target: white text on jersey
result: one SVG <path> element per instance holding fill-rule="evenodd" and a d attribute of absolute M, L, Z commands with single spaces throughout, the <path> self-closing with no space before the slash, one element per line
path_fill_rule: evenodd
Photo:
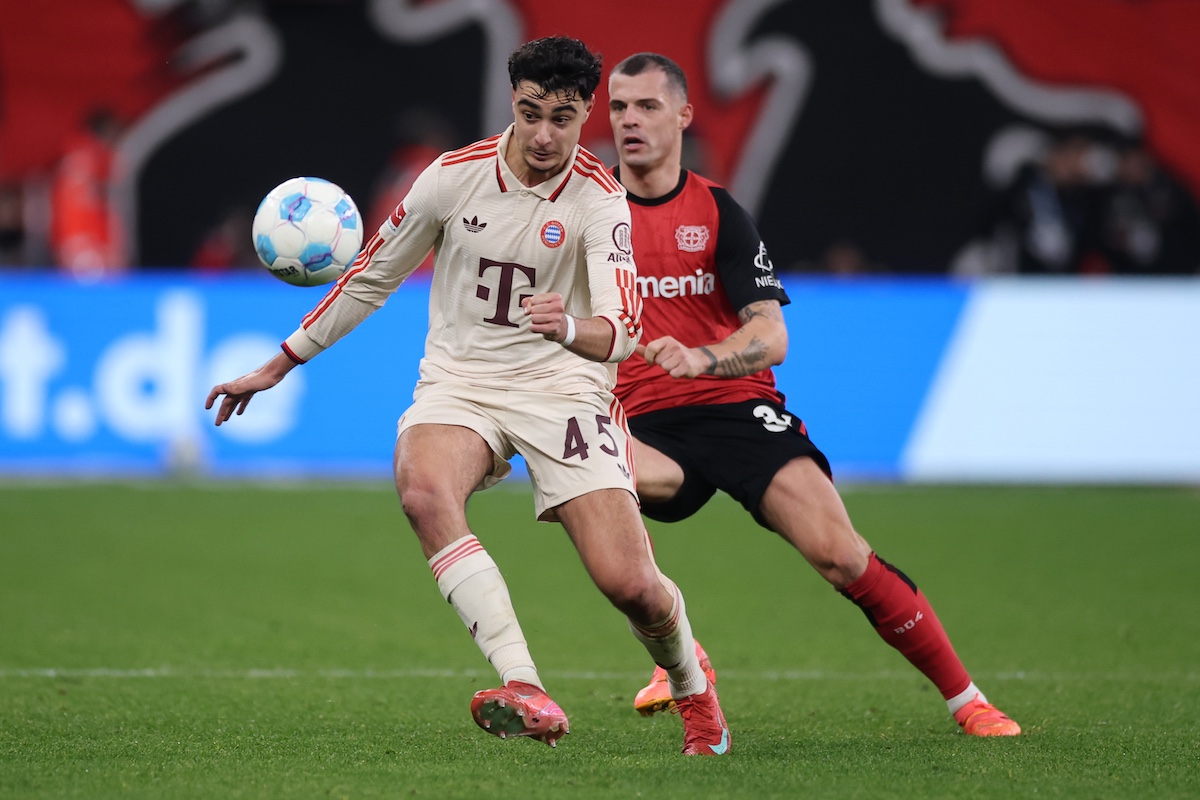
<path fill-rule="evenodd" d="M 636 281 L 638 292 L 642 297 L 657 297 L 670 298 L 694 295 L 705 295 L 712 294 L 715 290 L 715 275 L 698 269 L 694 275 L 676 276 L 665 276 L 659 277 L 638 275 Z"/>

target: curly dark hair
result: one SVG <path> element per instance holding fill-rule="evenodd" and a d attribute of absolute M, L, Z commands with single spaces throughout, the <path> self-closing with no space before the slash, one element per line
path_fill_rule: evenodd
<path fill-rule="evenodd" d="M 528 81 L 540 87 L 542 91 L 539 97 L 560 93 L 571 99 L 585 100 L 592 97 L 601 79 L 602 67 L 602 56 L 598 53 L 592 53 L 582 41 L 562 36 L 553 36 L 539 39 L 526 43 L 512 53 L 508 61 L 509 76 L 512 86 L 515 90 L 521 81 Z"/>

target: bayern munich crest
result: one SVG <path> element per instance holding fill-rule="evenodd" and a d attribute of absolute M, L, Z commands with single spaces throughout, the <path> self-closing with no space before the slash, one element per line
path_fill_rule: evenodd
<path fill-rule="evenodd" d="M 556 248 L 560 246 L 565 239 L 565 229 L 562 223 L 556 220 L 551 220 L 546 223 L 541 230 L 540 236 L 543 244 L 551 248 Z"/>
<path fill-rule="evenodd" d="M 678 249 L 685 252 L 700 252 L 704 250 L 709 238 L 709 231 L 707 226 L 682 225 L 677 228 L 675 235 Z"/>

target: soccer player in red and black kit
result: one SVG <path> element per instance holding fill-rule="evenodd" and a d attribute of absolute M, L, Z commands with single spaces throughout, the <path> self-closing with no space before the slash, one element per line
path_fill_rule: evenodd
<path fill-rule="evenodd" d="M 692 120 L 685 75 L 675 62 L 657 53 L 638 53 L 617 64 L 609 78 L 610 118 L 620 162 L 614 173 L 628 191 L 645 333 L 634 357 L 619 366 L 617 391 L 636 442 L 637 487 L 645 516 L 667 522 L 688 518 L 720 488 L 739 501 L 759 524 L 788 540 L 829 583 L 862 609 L 875 630 L 936 685 L 955 720 L 968 735 L 1019 735 L 1020 726 L 991 704 L 972 681 L 926 597 L 903 572 L 877 556 L 853 526 L 832 481 L 828 460 L 807 436 L 803 421 L 785 408 L 770 368 L 783 362 L 788 338 L 781 307 L 789 302 L 752 219 L 723 188 L 681 166 L 682 134 Z M 672 702 L 661 667 L 634 701 L 643 715 L 669 708 Z M 697 644 L 702 663 L 712 680 L 711 665 Z"/>

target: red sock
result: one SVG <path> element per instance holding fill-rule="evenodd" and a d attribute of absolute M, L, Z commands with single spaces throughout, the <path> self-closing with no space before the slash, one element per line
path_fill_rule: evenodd
<path fill-rule="evenodd" d="M 903 572 L 871 553 L 866 572 L 841 592 L 862 609 L 871 624 L 885 641 L 899 651 L 917 668 L 934 683 L 945 699 L 949 699 L 967 689 L 971 679 L 955 652 L 940 622 L 923 594 Z"/>

